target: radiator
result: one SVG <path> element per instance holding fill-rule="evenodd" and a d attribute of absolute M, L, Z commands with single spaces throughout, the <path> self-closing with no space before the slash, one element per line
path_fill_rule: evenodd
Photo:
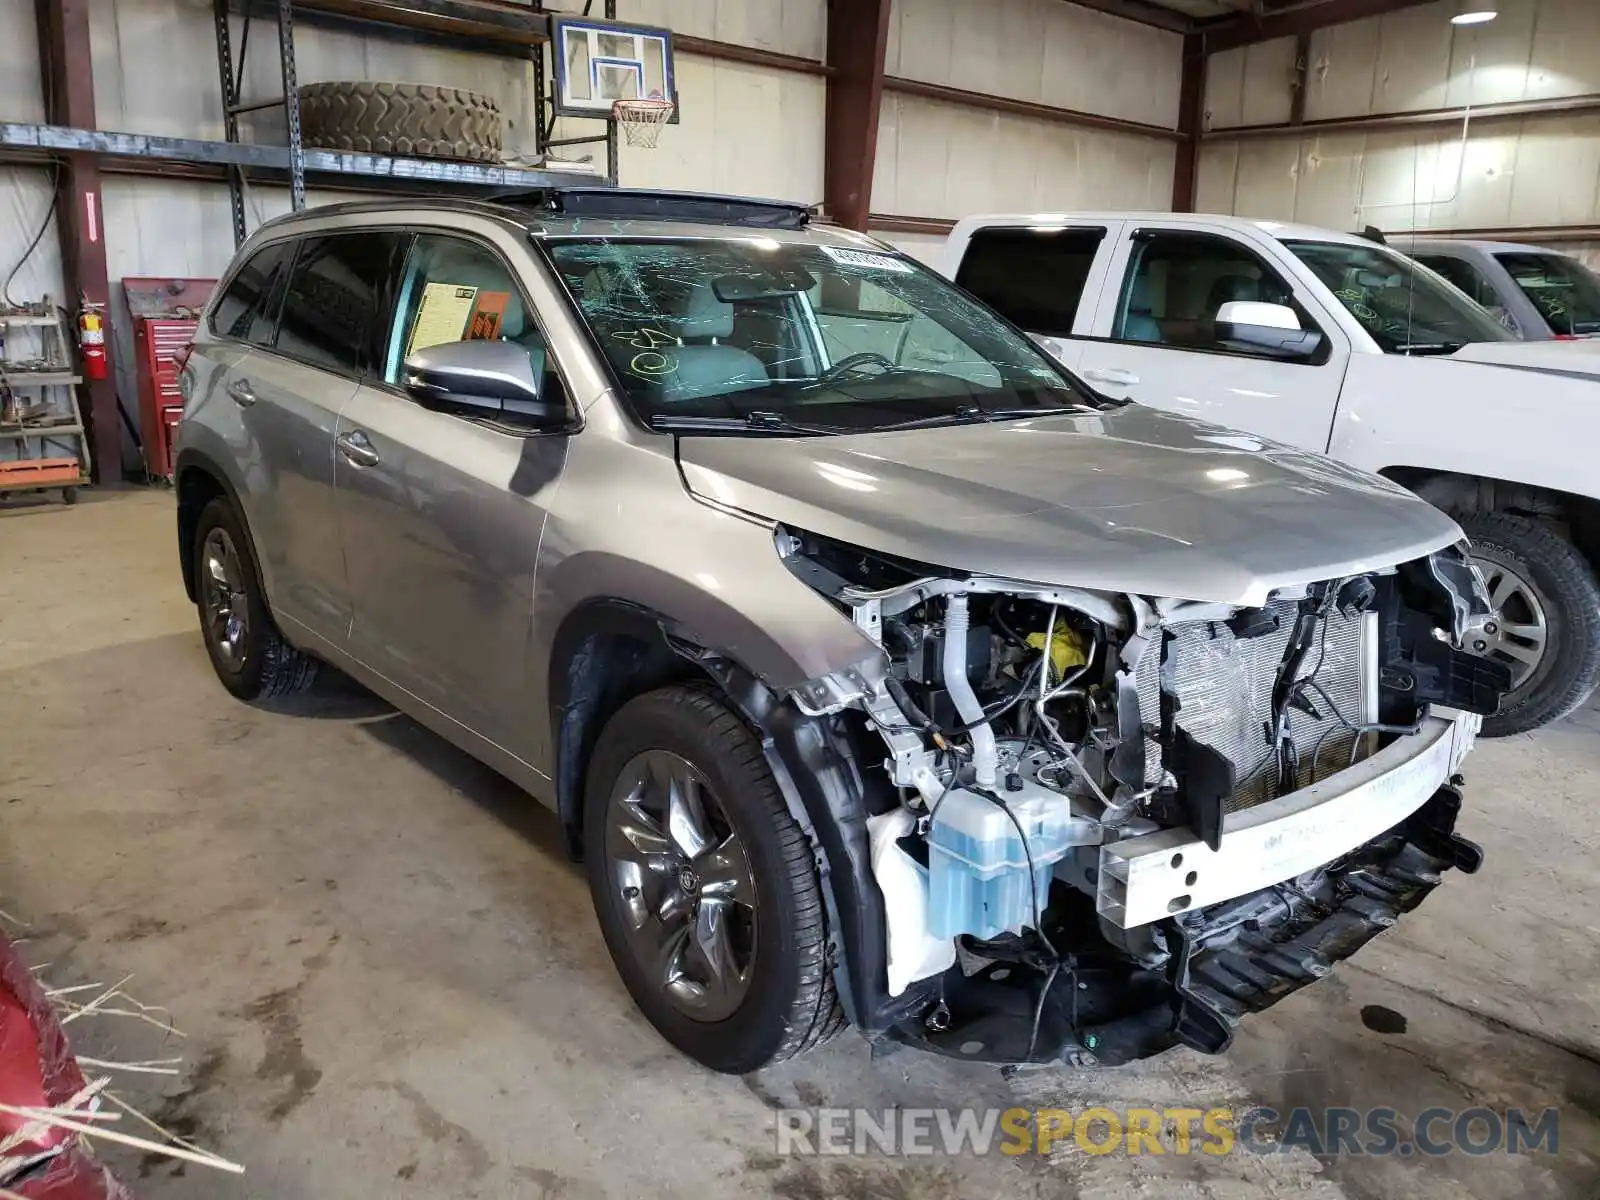
<path fill-rule="evenodd" d="M 1267 740 L 1273 686 L 1296 618 L 1296 601 L 1280 601 L 1268 607 L 1279 619 L 1278 630 L 1252 639 L 1236 639 L 1225 624 L 1194 621 L 1171 626 L 1165 646 L 1152 645 L 1134 674 L 1146 739 L 1146 783 L 1157 783 L 1163 775 L 1162 750 L 1155 736 L 1160 724 L 1160 672 L 1163 652 L 1171 662 L 1178 707 L 1175 723 L 1196 740 L 1217 750 L 1234 764 L 1237 785 L 1225 811 L 1238 811 L 1271 798 L 1277 791 L 1276 760 Z M 1348 617 L 1336 612 L 1329 617 L 1320 660 L 1316 639 L 1302 665 L 1301 677 L 1313 676 L 1333 706 L 1309 689 L 1303 693 L 1319 712 L 1320 718 L 1291 707 L 1288 731 L 1300 755 L 1299 786 L 1308 786 L 1371 752 L 1371 736 L 1360 738 L 1340 721 L 1332 706 L 1354 725 L 1376 720 L 1377 622 L 1373 613 Z"/>

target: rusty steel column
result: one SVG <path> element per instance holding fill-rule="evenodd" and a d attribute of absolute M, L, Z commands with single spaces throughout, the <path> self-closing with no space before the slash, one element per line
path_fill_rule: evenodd
<path fill-rule="evenodd" d="M 826 93 L 824 207 L 835 222 L 865 232 L 871 196 L 884 79 L 890 0 L 827 0 L 827 64 L 830 69 Z"/>
<path fill-rule="evenodd" d="M 108 318 L 111 310 L 99 163 L 94 153 L 78 152 L 62 154 L 57 172 L 56 214 L 67 295 L 59 299 L 74 316 L 83 302 L 104 305 Z M 94 130 L 96 121 L 90 45 L 89 0 L 35 0 L 47 123 Z M 115 339 L 107 334 L 108 378 L 83 384 L 88 403 L 82 404 L 97 483 L 122 482 L 122 441 L 115 381 Z"/>
<path fill-rule="evenodd" d="M 1183 41 L 1178 124 L 1179 141 L 1175 157 L 1172 202 L 1172 210 L 1178 212 L 1191 212 L 1195 208 L 1200 140 L 1204 117 L 1204 100 L 1207 61 L 1206 42 L 1204 35 L 1190 34 Z"/>

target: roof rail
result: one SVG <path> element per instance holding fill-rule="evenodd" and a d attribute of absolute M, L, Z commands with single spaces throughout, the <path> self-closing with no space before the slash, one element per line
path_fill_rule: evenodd
<path fill-rule="evenodd" d="M 716 223 L 763 228 L 802 228 L 810 222 L 816 211 L 813 207 L 797 203 L 695 192 L 607 187 L 531 188 L 497 193 L 489 198 L 494 202 L 532 208 L 551 215 Z"/>

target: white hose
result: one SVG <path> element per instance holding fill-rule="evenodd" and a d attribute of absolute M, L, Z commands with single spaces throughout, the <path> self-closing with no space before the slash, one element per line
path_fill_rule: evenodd
<path fill-rule="evenodd" d="M 995 736 L 967 674 L 969 617 L 968 598 L 963 594 L 952 594 L 947 601 L 943 671 L 945 687 L 963 724 L 968 726 L 972 743 L 976 785 L 981 788 L 994 790 L 998 781 L 998 759 Z"/>

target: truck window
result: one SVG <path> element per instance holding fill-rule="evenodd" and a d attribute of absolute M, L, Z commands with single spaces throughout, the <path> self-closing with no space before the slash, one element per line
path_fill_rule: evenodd
<path fill-rule="evenodd" d="M 1248 248 L 1227 238 L 1176 232 L 1139 234 L 1120 296 L 1111 338 L 1195 350 L 1245 354 L 1236 344 L 1224 346 L 1218 337 L 1215 319 L 1223 304 L 1235 301 L 1255 301 L 1295 307 L 1304 329 L 1316 327 L 1294 301 L 1291 288 Z"/>
<path fill-rule="evenodd" d="M 1106 230 L 1102 227 L 1059 228 L 990 228 L 973 233 L 955 281 L 1027 332 L 1070 337 L 1084 287 Z"/>
<path fill-rule="evenodd" d="M 1468 343 L 1513 340 L 1513 335 L 1488 313 L 1452 288 L 1444 287 L 1430 271 L 1417 271 L 1414 261 L 1379 245 L 1340 242 L 1286 241 L 1283 245 L 1306 265 L 1363 327 L 1384 353 L 1413 355 L 1452 354 Z"/>
<path fill-rule="evenodd" d="M 1443 277 L 1488 311 L 1507 328 L 1516 331 L 1516 321 L 1506 309 L 1494 287 L 1472 262 L 1451 255 L 1428 253 L 1415 253 L 1410 256 Z"/>
<path fill-rule="evenodd" d="M 1578 261 L 1559 254 L 1531 252 L 1526 253 L 1509 252 L 1496 255 L 1518 286 L 1544 317 L 1552 332 L 1558 335 L 1586 335 L 1600 332 L 1600 278 Z"/>

